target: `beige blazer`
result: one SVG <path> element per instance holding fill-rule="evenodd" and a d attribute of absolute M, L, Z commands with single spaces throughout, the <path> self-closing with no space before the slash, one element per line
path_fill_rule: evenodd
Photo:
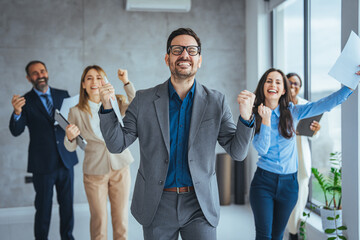
<path fill-rule="evenodd" d="M 133 157 L 128 149 L 119 154 L 113 154 L 109 152 L 106 146 L 104 141 L 96 136 L 92 129 L 89 118 L 89 113 L 82 111 L 76 106 L 71 108 L 68 117 L 68 121 L 78 127 L 83 138 L 87 141 L 87 145 L 85 149 L 85 155 L 83 165 L 83 170 L 84 174 L 95 175 L 102 175 L 107 174 L 110 170 L 110 168 L 114 170 L 118 170 L 128 165 L 134 161 Z M 135 96 L 135 89 L 131 83 L 123 87 L 124 88 L 128 98 L 128 102 L 126 101 L 118 101 L 121 114 L 123 115 L 131 102 Z M 65 135 L 64 144 L 67 150 L 71 152 L 75 151 L 77 146 L 76 141 L 69 142 Z"/>

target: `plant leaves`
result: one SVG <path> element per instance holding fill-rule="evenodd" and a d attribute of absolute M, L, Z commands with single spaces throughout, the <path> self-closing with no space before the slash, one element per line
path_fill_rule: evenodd
<path fill-rule="evenodd" d="M 336 229 L 340 230 L 347 230 L 347 227 L 345 226 L 341 226 Z"/>
<path fill-rule="evenodd" d="M 326 228 L 325 233 L 329 234 L 334 233 L 336 229 L 327 229 Z"/>
<path fill-rule="evenodd" d="M 325 204 L 323 207 L 326 209 L 341 209 L 342 190 L 341 186 L 342 176 L 341 177 L 342 171 L 342 157 L 341 152 L 334 152 L 330 154 L 329 160 L 330 162 L 330 171 L 326 174 L 321 173 L 315 168 L 311 168 L 312 173 L 315 178 L 319 184 L 324 196 Z M 331 221 L 332 221 L 336 218 L 332 218 Z"/>

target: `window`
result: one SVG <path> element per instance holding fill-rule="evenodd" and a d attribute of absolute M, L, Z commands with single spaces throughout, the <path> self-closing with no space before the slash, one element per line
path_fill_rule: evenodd
<path fill-rule="evenodd" d="M 273 51 L 273 59 L 274 67 L 283 70 L 285 74 L 292 72 L 298 73 L 300 76 L 304 76 L 304 15 L 303 0 L 297 0 L 290 3 L 291 4 L 285 3 L 274 9 L 273 16 L 273 44 L 274 42 Z M 302 88 L 300 94 L 303 97 L 304 88 Z"/>
<path fill-rule="evenodd" d="M 311 47 L 311 82 L 310 86 L 311 92 L 311 100 L 315 101 L 332 93 L 340 88 L 340 83 L 328 75 L 329 70 L 334 63 L 341 52 L 341 0 L 317 0 L 311 2 L 311 39 L 310 43 Z M 312 141 L 312 165 L 320 170 L 320 172 L 325 173 L 330 169 L 329 164 L 329 157 L 331 152 L 341 151 L 341 105 L 329 112 L 324 114 L 320 122 L 321 128 L 318 138 Z M 315 178 L 312 182 L 312 190 L 311 201 L 315 203 L 318 201 L 324 202 L 322 191 L 321 191 Z"/>
<path fill-rule="evenodd" d="M 304 0 L 295 0 L 291 1 L 287 1 L 273 10 L 273 66 L 282 70 L 286 73 L 295 72 L 299 74 L 303 81 L 303 86 L 298 96 L 307 98 L 308 100 L 315 101 L 339 89 L 340 85 L 337 81 L 329 76 L 328 73 L 341 51 L 341 0 L 318 0 L 314 1 Z M 341 122 L 340 115 L 341 107 L 339 106 L 328 113 L 324 114 L 320 122 L 321 128 L 319 136 L 311 141 L 312 165 L 324 171 L 329 169 L 329 157 L 331 152 L 341 151 Z M 324 201 L 321 190 L 314 179 L 310 184 L 310 189 L 309 200 L 316 204 Z"/>
<path fill-rule="evenodd" d="M 289 72 L 295 72 L 304 77 L 304 19 L 303 0 L 297 0 L 289 4 L 285 3 L 274 9 L 273 18 L 273 29 L 274 27 L 273 36 L 274 36 L 273 40 L 274 44 L 273 49 L 273 56 L 274 67 L 283 70 L 286 74 Z"/>

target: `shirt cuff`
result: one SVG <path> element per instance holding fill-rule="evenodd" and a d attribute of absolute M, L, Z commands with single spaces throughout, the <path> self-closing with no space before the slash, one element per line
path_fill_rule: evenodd
<path fill-rule="evenodd" d="M 251 117 L 249 120 L 244 120 L 241 116 L 241 114 L 239 117 L 240 121 L 246 126 L 251 128 L 252 126 L 253 128 L 254 124 L 255 118 L 253 113 Z"/>
<path fill-rule="evenodd" d="M 102 114 L 106 114 L 112 112 L 113 111 L 112 107 L 111 109 L 104 109 L 102 104 L 100 108 L 100 113 Z"/>
<path fill-rule="evenodd" d="M 14 112 L 13 116 L 15 121 L 18 121 L 20 119 L 21 115 L 21 112 L 20 115 L 16 115 Z"/>

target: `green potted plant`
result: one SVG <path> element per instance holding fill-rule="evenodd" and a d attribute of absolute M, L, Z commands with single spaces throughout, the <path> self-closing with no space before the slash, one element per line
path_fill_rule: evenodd
<path fill-rule="evenodd" d="M 311 212 L 317 208 L 311 205 L 309 208 L 309 211 L 304 211 L 303 213 L 303 217 L 304 217 L 302 221 L 301 219 L 299 230 L 300 239 L 303 240 L 307 240 L 306 223 L 307 221 L 310 217 Z"/>
<path fill-rule="evenodd" d="M 316 168 L 312 168 L 312 172 L 315 178 L 318 182 L 322 190 L 325 202 L 326 205 L 320 206 L 320 213 L 322 220 L 322 225 L 324 230 L 327 234 L 331 235 L 328 240 L 342 239 L 346 239 L 342 234 L 342 230 L 348 229 L 344 226 L 342 226 L 342 210 L 341 202 L 342 198 L 341 177 L 341 152 L 330 153 L 330 173 L 327 175 L 322 174 Z"/>

